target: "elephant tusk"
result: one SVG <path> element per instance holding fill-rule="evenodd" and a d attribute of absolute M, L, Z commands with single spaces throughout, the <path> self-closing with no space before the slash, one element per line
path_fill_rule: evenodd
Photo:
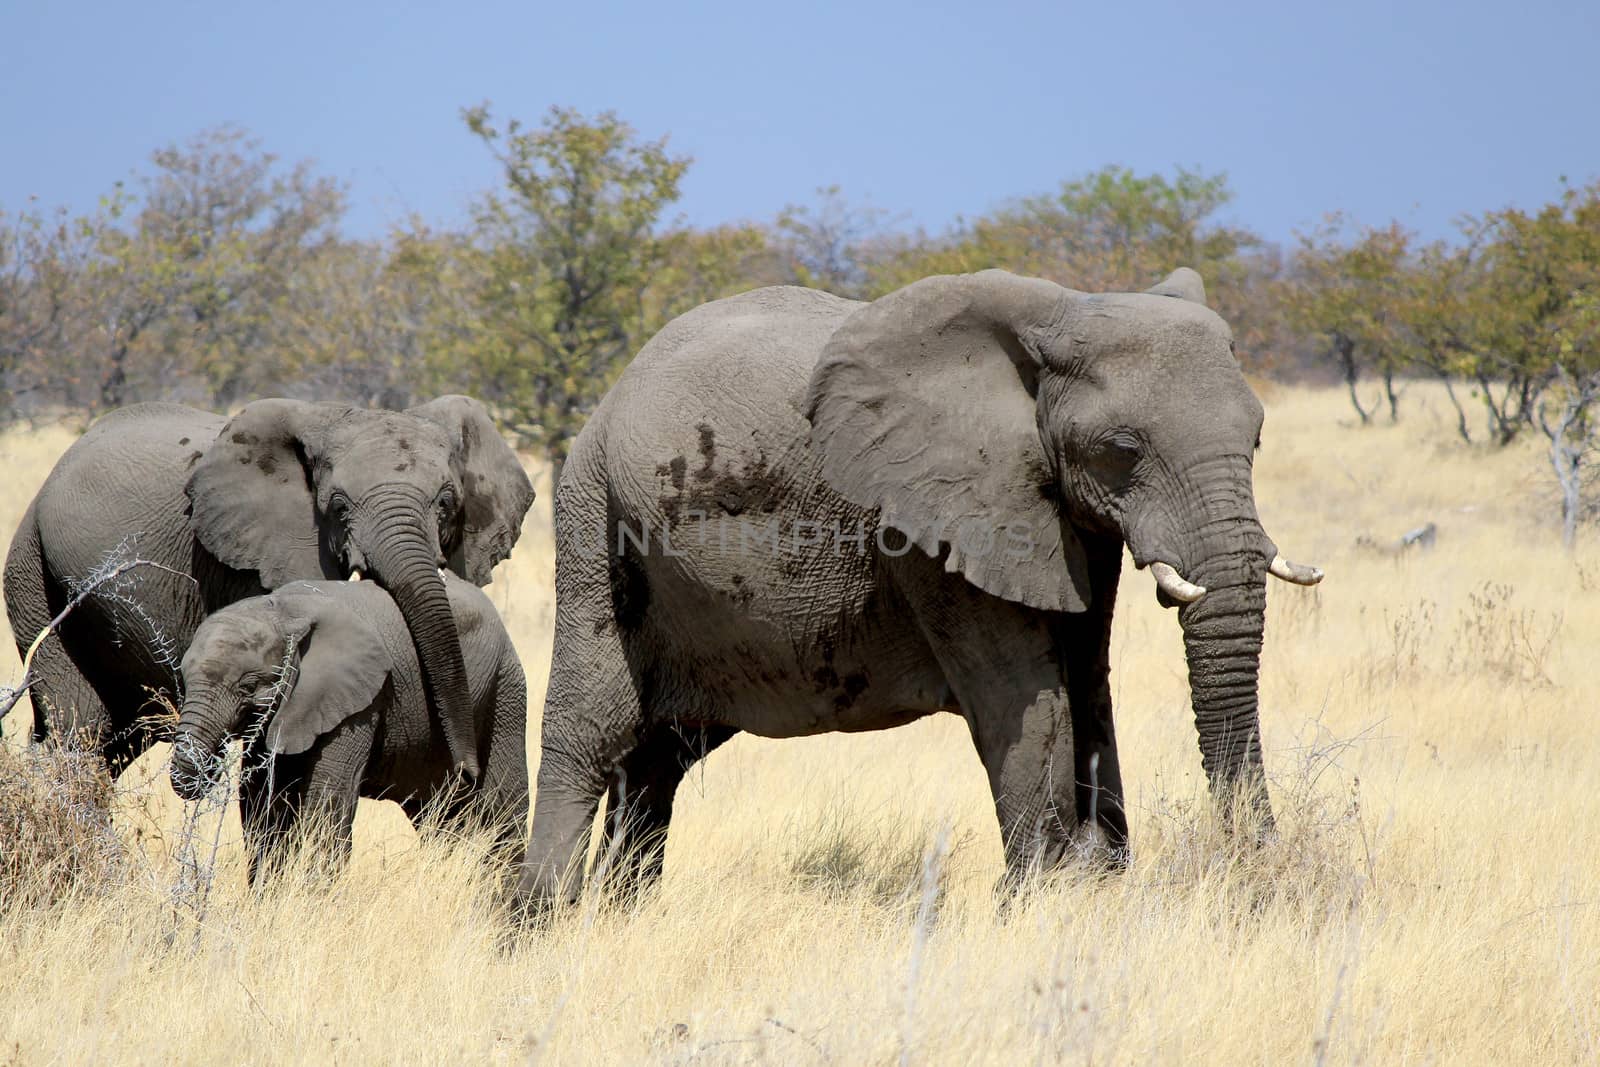
<path fill-rule="evenodd" d="M 1162 562 L 1150 563 L 1150 569 L 1160 590 L 1172 599 L 1184 603 L 1193 603 L 1205 595 L 1207 591 L 1204 587 L 1188 582 L 1169 564 Z"/>
<path fill-rule="evenodd" d="M 362 573 L 358 570 L 352 570 L 348 578 L 348 581 L 353 582 L 358 582 L 362 580 Z"/>
<path fill-rule="evenodd" d="M 1304 586 L 1312 586 L 1317 584 L 1324 578 L 1324 571 L 1318 567 L 1293 563 L 1278 554 L 1269 565 L 1269 573 L 1282 580 Z"/>

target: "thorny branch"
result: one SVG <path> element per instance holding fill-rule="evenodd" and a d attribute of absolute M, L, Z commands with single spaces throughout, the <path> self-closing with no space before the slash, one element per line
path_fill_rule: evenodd
<path fill-rule="evenodd" d="M 171 640 L 145 611 L 142 605 L 122 588 L 119 580 L 133 570 L 143 567 L 156 569 L 196 584 L 192 576 L 163 564 L 140 558 L 127 558 L 132 545 L 127 540 L 110 553 L 101 564 L 80 584 L 76 584 L 71 598 L 58 614 L 35 637 L 24 654 L 21 678 L 16 686 L 0 686 L 0 722 L 10 713 L 21 698 L 38 680 L 32 669 L 33 660 L 46 639 L 57 633 L 69 615 L 85 601 L 111 585 L 111 599 L 123 605 L 149 626 L 157 645 L 155 652 L 158 660 L 173 666 L 176 662 L 176 650 Z"/>

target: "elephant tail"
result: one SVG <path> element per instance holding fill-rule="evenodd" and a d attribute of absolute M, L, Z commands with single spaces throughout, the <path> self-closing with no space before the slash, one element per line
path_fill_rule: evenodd
<path fill-rule="evenodd" d="M 6 557 L 3 576 L 3 593 L 8 621 L 20 658 L 27 660 L 31 646 L 50 624 L 52 598 L 47 575 L 36 515 L 37 505 L 37 501 L 30 504 L 14 536 Z M 35 702 L 36 735 L 43 724 Z"/>

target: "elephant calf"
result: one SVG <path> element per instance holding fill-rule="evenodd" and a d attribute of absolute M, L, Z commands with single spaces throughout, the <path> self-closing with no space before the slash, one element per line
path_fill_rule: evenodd
<path fill-rule="evenodd" d="M 202 622 L 181 662 L 185 696 L 174 742 L 170 780 L 181 797 L 195 799 L 207 790 L 219 764 L 222 746 L 230 735 L 247 738 L 239 800 L 253 881 L 302 817 L 315 814 L 332 831 L 333 862 L 347 858 L 358 796 L 396 799 L 415 824 L 430 800 L 447 794 L 446 818 L 458 820 L 475 811 L 491 820 L 503 845 L 520 844 L 529 804 L 525 751 L 526 685 L 519 659 L 491 602 L 476 586 L 446 573 L 444 581 L 461 644 L 475 726 L 476 754 L 484 772 L 469 789 L 459 786 L 437 714 L 431 714 L 419 660 L 402 613 L 390 595 L 371 581 L 299 581 L 225 607 Z"/>

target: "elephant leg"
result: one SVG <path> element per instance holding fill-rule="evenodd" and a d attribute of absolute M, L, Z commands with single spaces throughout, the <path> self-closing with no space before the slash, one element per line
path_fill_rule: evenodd
<path fill-rule="evenodd" d="M 1129 836 L 1120 764 L 1112 719 L 1109 679 L 1104 675 L 1080 694 L 1074 686 L 1071 697 L 1076 773 L 1076 808 L 1079 820 L 1099 834 L 1107 851 L 1107 858 L 1113 866 L 1125 866 L 1129 856 Z"/>
<path fill-rule="evenodd" d="M 484 772 L 478 792 L 477 810 L 495 835 L 495 846 L 489 858 L 493 863 L 508 861 L 514 865 L 521 863 L 528 830 L 529 792 L 526 745 L 527 693 L 523 670 L 512 654 L 501 666 L 496 683 L 494 724 L 483 760 Z"/>
<path fill-rule="evenodd" d="M 1063 616 L 1032 610 L 989 595 L 943 572 L 938 562 L 913 553 L 899 561 L 900 586 L 962 710 L 989 781 L 1004 844 L 1008 881 L 1014 884 L 1030 872 L 1059 866 L 1093 844 L 1098 833 L 1084 826 L 1080 815 L 1073 684 L 1068 679 L 1072 634 L 1061 625 Z"/>
<path fill-rule="evenodd" d="M 699 761 L 738 732 L 733 728 L 719 725 L 699 727 L 663 722 L 648 729 L 633 750 L 618 763 L 611 780 L 606 819 L 606 842 L 603 854 L 610 863 L 609 875 L 617 889 L 630 895 L 655 883 L 660 877 L 676 790 L 688 771 Z"/>
<path fill-rule="evenodd" d="M 71 623 L 70 617 L 55 635 L 45 638 L 34 652 L 29 671 L 34 680 L 28 695 L 33 709 L 33 741 L 72 738 L 84 746 L 98 750 L 109 731 L 109 713 L 101 696 L 74 660 L 64 642 Z M 37 505 L 31 504 L 16 532 L 6 557 L 4 573 L 4 600 L 9 623 L 21 660 L 26 658 L 30 647 L 66 604 L 66 595 L 46 572 L 35 514 Z"/>
<path fill-rule="evenodd" d="M 1095 583 L 1095 599 L 1087 612 L 1056 616 L 1055 625 L 1061 635 L 1061 654 L 1066 667 L 1073 727 L 1073 745 L 1076 762 L 1076 807 L 1079 821 L 1098 830 L 1109 861 L 1115 867 L 1125 866 L 1129 853 L 1127 815 L 1114 726 L 1110 681 L 1110 640 L 1122 549 L 1114 540 L 1099 541 L 1083 537 Z"/>
<path fill-rule="evenodd" d="M 329 877 L 342 871 L 348 863 L 353 839 L 353 828 L 362 784 L 373 749 L 374 729 L 370 713 L 363 713 L 339 726 L 314 749 L 302 794 L 296 835 L 298 847 L 315 849 L 314 864 Z"/>
<path fill-rule="evenodd" d="M 559 593 L 555 650 L 544 715 L 540 729 L 540 755 L 532 825 L 516 896 L 518 909 L 529 914 L 545 911 L 555 904 L 575 902 L 581 891 L 584 865 L 596 813 L 617 762 L 632 748 L 644 720 L 636 682 L 608 612 L 596 620 L 563 618 Z M 567 616 L 580 614 L 574 607 Z"/>
<path fill-rule="evenodd" d="M 1016 884 L 1030 874 L 1060 866 L 1093 840 L 1093 832 L 1080 821 L 1077 807 L 1076 768 L 1070 707 L 1064 689 L 1015 687 L 980 675 L 965 684 L 952 682 L 988 777 L 1001 830 L 1009 883 Z M 980 690 L 969 699 L 962 691 L 975 685 Z"/>
<path fill-rule="evenodd" d="M 104 753 L 106 740 L 112 734 L 108 709 L 95 688 L 80 670 L 56 637 L 43 642 L 35 653 L 31 670 L 37 679 L 30 691 L 34 712 L 33 740 L 38 741 L 54 740 L 61 743 L 70 740 L 86 748 Z"/>
<path fill-rule="evenodd" d="M 57 635 L 43 642 L 35 653 L 32 668 L 38 679 L 31 692 L 34 706 L 34 740 L 72 744 L 101 755 L 113 780 L 119 777 L 131 763 L 163 737 L 168 721 L 162 708 L 138 682 L 101 674 L 91 677 L 90 666 L 108 653 L 101 643 L 69 619 Z"/>
<path fill-rule="evenodd" d="M 312 848 L 314 865 L 330 877 L 343 869 L 349 858 L 360 787 L 372 741 L 371 728 L 350 730 L 348 724 L 310 754 L 291 756 L 248 756 L 240 786 L 241 825 L 248 855 L 251 884 L 259 886 L 273 873 L 280 870 L 296 850 Z"/>
<path fill-rule="evenodd" d="M 251 885 L 259 888 L 271 874 L 281 868 L 299 815 L 305 786 L 303 760 L 295 757 L 277 757 L 256 751 L 246 753 L 239 789 L 241 828 L 248 860 L 248 872 Z"/>

